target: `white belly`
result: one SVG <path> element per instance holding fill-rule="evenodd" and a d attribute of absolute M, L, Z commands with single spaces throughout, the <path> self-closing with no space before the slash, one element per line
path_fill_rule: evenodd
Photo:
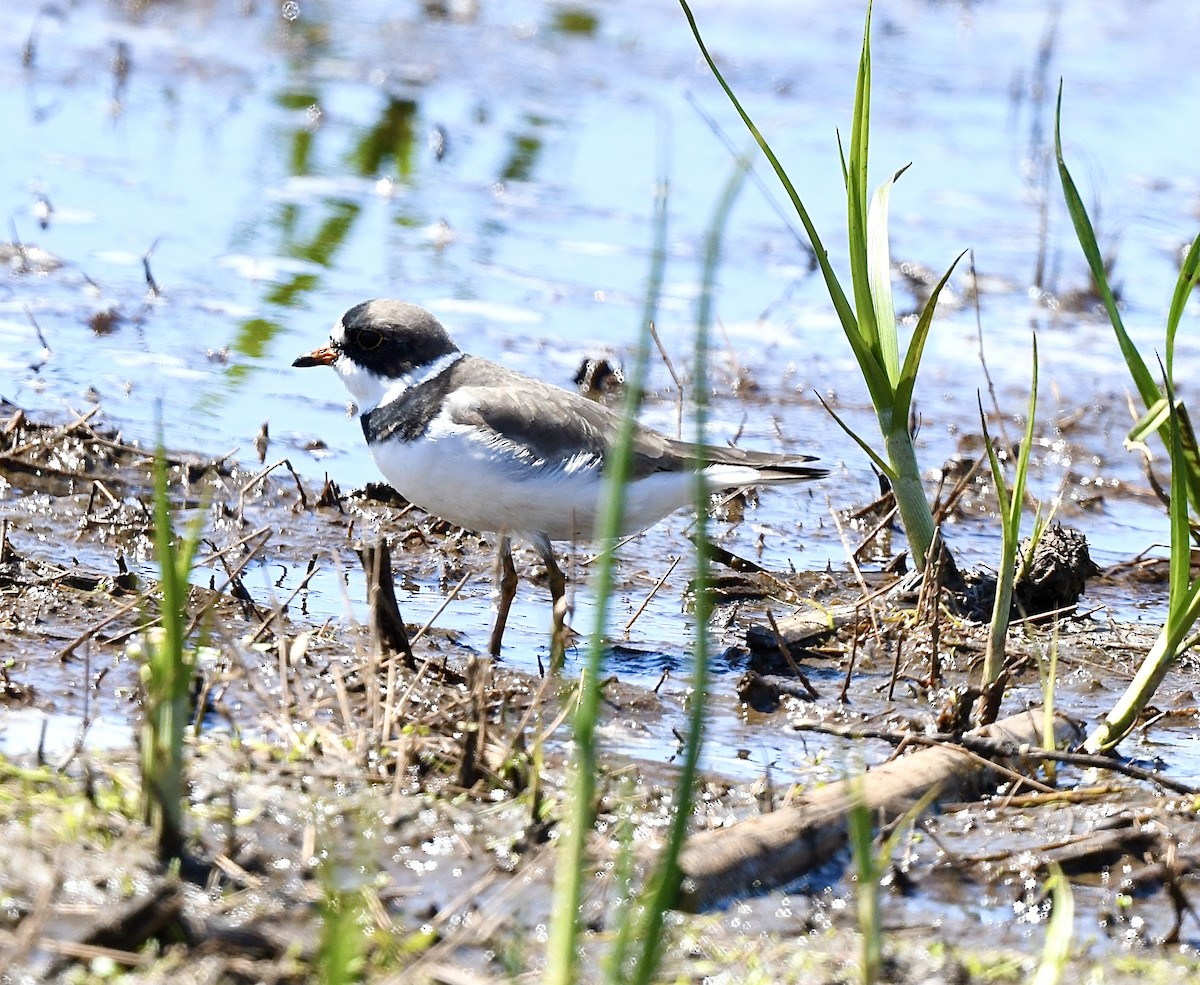
<path fill-rule="evenodd" d="M 552 540 L 588 540 L 594 536 L 602 482 L 599 469 L 593 466 L 574 469 L 535 468 L 505 449 L 473 437 L 470 429 L 434 424 L 423 439 L 412 442 L 386 441 L 372 449 L 377 466 L 391 485 L 405 498 L 423 510 L 472 531 L 500 531 L 512 534 L 544 534 Z M 691 474 L 662 472 L 637 481 L 627 488 L 623 533 L 637 532 L 692 501 L 695 493 Z"/>

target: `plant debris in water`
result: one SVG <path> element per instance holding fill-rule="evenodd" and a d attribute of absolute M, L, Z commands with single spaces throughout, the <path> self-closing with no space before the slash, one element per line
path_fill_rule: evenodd
<path fill-rule="evenodd" d="M 189 602 L 190 627 L 200 656 L 189 757 L 188 852 L 178 870 L 162 869 L 138 813 L 136 758 L 127 747 L 89 743 L 88 730 L 118 723 L 132 736 L 141 714 L 136 652 L 156 620 L 157 587 L 150 562 L 152 455 L 90 414 L 58 424 L 34 422 L 10 406 L 0 427 L 0 588 L 7 645 L 1 685 L 8 752 L 0 767 L 0 826 L 9 848 L 0 864 L 0 946 L 8 967 L 43 981 L 116 966 L 152 981 L 183 967 L 212 981 L 305 981 L 321 959 L 320 938 L 332 904 L 356 907 L 368 981 L 399 972 L 435 979 L 446 964 L 493 976 L 537 964 L 536 928 L 548 919 L 556 804 L 561 800 L 573 680 L 535 677 L 478 658 L 450 628 L 406 626 L 408 653 L 382 646 L 369 620 L 309 618 L 306 598 L 324 568 L 345 579 L 366 534 L 386 528 L 393 563 L 406 570 L 487 572 L 488 547 L 404 505 L 312 486 L 285 461 L 251 471 L 227 459 L 171 455 L 170 494 L 179 512 L 211 502 Z M 1195 794 L 1177 780 L 1155 781 L 1154 765 L 1086 777 L 1079 765 L 1046 763 L 977 801 L 949 804 L 914 828 L 886 879 L 890 918 L 902 925 L 933 908 L 942 930 L 888 935 L 895 981 L 915 981 L 934 971 L 967 979 L 990 960 L 954 947 L 955 938 L 982 920 L 995 925 L 996 968 L 1012 953 L 1035 953 L 1046 911 L 1037 886 L 1051 862 L 1070 872 L 1082 931 L 1151 963 L 1156 943 L 1194 941 L 1199 928 L 1188 923 L 1200 863 Z M 725 654 L 747 679 L 717 678 L 715 704 L 741 709 L 743 738 L 789 731 L 806 745 L 805 786 L 837 780 L 853 761 L 883 761 L 895 747 L 926 747 L 931 734 L 952 741 L 963 727 L 986 631 L 950 599 L 904 598 L 896 576 L 873 574 L 867 587 L 833 576 L 749 571 L 765 584 L 719 602 L 719 617 L 749 621 L 748 646 Z M 839 981 L 851 886 L 840 862 L 829 862 L 780 891 L 744 900 L 731 910 L 676 918 L 669 967 L 694 975 L 751 952 L 782 980 Z M 613 739 L 601 782 L 601 831 L 627 817 L 651 842 L 665 823 L 673 767 L 638 756 L 685 717 L 685 687 L 648 690 L 608 681 L 605 728 Z M 1011 639 L 1011 696 L 1036 695 L 1037 669 L 1053 639 L 1059 650 L 1059 708 L 1088 715 L 1108 697 L 1105 675 L 1133 661 L 1146 640 L 1125 628 L 1099 625 L 1083 614 L 1027 625 Z M 803 789 L 773 784 L 769 767 L 758 783 L 732 782 L 709 771 L 694 826 L 709 831 L 786 809 Z M 1196 718 L 1185 686 L 1166 690 L 1151 729 L 1169 746 Z M 768 608 L 785 588 L 795 597 L 824 599 L 809 615 L 775 618 Z M 68 742 L 49 744 L 35 723 L 65 714 L 76 726 Z M 591 924 L 602 931 L 611 904 L 603 881 L 588 902 Z M 602 839 L 593 846 L 601 860 L 616 850 Z"/>

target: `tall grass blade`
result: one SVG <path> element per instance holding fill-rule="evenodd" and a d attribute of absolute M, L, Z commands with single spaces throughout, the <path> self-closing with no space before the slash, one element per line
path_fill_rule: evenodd
<path fill-rule="evenodd" d="M 1176 333 L 1187 302 L 1200 279 L 1200 233 L 1189 247 L 1177 279 L 1168 316 L 1166 331 L 1166 367 L 1168 376 L 1173 374 L 1173 360 Z"/>
<path fill-rule="evenodd" d="M 1061 139 L 1061 115 L 1063 87 L 1060 82 L 1055 118 L 1055 150 L 1064 197 L 1084 254 L 1095 279 L 1128 368 L 1148 412 L 1131 431 L 1126 443 L 1132 446 L 1143 445 L 1151 429 L 1156 428 L 1171 460 L 1170 505 L 1171 548 L 1168 611 L 1164 626 L 1128 688 L 1100 724 L 1086 739 L 1085 745 L 1090 751 L 1111 750 L 1126 736 L 1186 643 L 1200 612 L 1200 584 L 1190 578 L 1191 514 L 1200 514 L 1200 451 L 1185 408 L 1176 401 L 1173 376 L 1174 340 L 1188 299 L 1200 276 L 1200 235 L 1192 244 L 1178 276 L 1167 319 L 1164 385 L 1162 391 L 1125 329 L 1105 274 L 1093 227 L 1063 157 Z"/>
<path fill-rule="evenodd" d="M 1068 169 L 1062 152 L 1061 133 L 1061 115 L 1063 87 L 1060 81 L 1056 107 L 1055 130 L 1055 151 L 1058 170 L 1068 211 L 1097 289 L 1115 331 L 1121 351 L 1138 390 L 1146 406 L 1151 406 L 1160 396 L 1157 382 L 1126 331 L 1110 286 L 1095 232 L 1081 197 Z"/>
<path fill-rule="evenodd" d="M 1050 752 L 1055 751 L 1054 729 L 1058 658 L 1059 648 L 1059 621 L 1055 619 L 1052 628 L 1049 656 L 1045 661 L 1039 661 L 1042 678 L 1043 748 Z M 1052 784 L 1056 776 L 1057 764 L 1055 760 L 1046 760 L 1045 768 Z"/>
<path fill-rule="evenodd" d="M 679 775 L 675 784 L 667 842 L 656 867 L 637 937 L 641 945 L 630 981 L 635 985 L 648 985 L 656 973 L 662 954 L 664 917 L 677 898 L 681 877 L 678 861 L 690 821 L 706 718 L 709 642 L 709 624 L 712 602 L 709 586 L 708 510 L 711 491 L 701 469 L 697 469 L 695 480 L 696 517 L 694 542 L 695 584 L 693 656 L 687 733 Z M 695 439 L 698 446 L 704 447 L 707 425 L 709 334 L 713 319 L 712 304 L 721 255 L 721 242 L 730 213 L 748 173 L 748 158 L 741 157 L 725 187 L 706 237 L 703 278 L 698 307 L 693 370 Z"/>
<path fill-rule="evenodd" d="M 866 773 L 856 772 L 850 780 L 851 806 L 847 816 L 847 821 L 852 859 L 856 870 L 855 895 L 861 942 L 859 982 L 863 985 L 872 985 L 879 980 L 883 967 L 883 932 L 880 896 L 881 880 L 907 831 L 938 797 L 941 785 L 934 785 L 901 816 L 877 850 L 874 845 L 872 817 L 865 805 L 864 789 Z"/>
<path fill-rule="evenodd" d="M 1156 408 L 1162 396 L 1158 382 L 1125 329 L 1107 278 L 1095 233 L 1082 199 L 1066 165 L 1061 146 L 1061 113 L 1063 89 L 1060 81 L 1055 119 L 1055 149 L 1064 198 L 1082 249 L 1113 327 L 1125 362 L 1145 407 L 1149 410 Z M 1176 332 L 1191 290 L 1200 278 L 1200 235 L 1190 249 L 1179 274 L 1168 315 L 1166 337 L 1166 366 L 1168 375 L 1173 372 L 1173 357 Z M 1200 470 L 1188 469 L 1185 491 L 1193 512 L 1200 513 Z M 1200 455 L 1195 437 L 1188 422 L 1184 447 L 1200 466 Z M 1158 433 L 1169 452 L 1171 448 L 1171 439 L 1167 431 L 1170 422 L 1164 424 Z"/>
<path fill-rule="evenodd" d="M 830 263 L 827 252 L 806 208 L 781 163 L 718 69 L 703 40 L 687 0 L 680 0 L 682 9 L 706 63 L 738 114 L 776 173 L 799 217 L 812 246 L 836 312 L 848 336 L 856 333 L 857 319 Z"/>
<path fill-rule="evenodd" d="M 1093 752 L 1112 749 L 1128 734 L 1182 650 L 1195 639 L 1188 637 L 1200 615 L 1200 578 L 1192 581 L 1190 569 L 1191 547 L 1187 492 L 1189 469 L 1185 463 L 1181 430 L 1177 423 L 1175 395 L 1171 378 L 1165 378 L 1166 402 L 1172 418 L 1168 427 L 1172 462 L 1170 490 L 1170 546 L 1168 608 L 1165 624 L 1129 686 L 1102 722 L 1086 739 L 1084 747 Z"/>
<path fill-rule="evenodd" d="M 613 578 L 613 552 L 621 528 L 627 483 L 631 468 L 634 425 L 644 389 L 651 342 L 650 328 L 655 319 L 666 262 L 668 183 L 664 177 L 658 184 L 655 200 L 655 235 L 643 317 L 632 370 L 628 380 L 624 408 L 624 420 L 607 467 L 597 535 L 603 546 L 593 575 L 596 588 L 595 622 L 588 646 L 573 727 L 575 756 L 570 773 L 567 811 L 557 852 L 553 903 L 545 980 L 550 985 L 568 985 L 577 979 L 580 916 L 587 833 L 592 829 L 597 771 L 596 725 L 599 711 L 600 686 Z"/>
<path fill-rule="evenodd" d="M 169 500 L 166 455 L 160 434 L 154 458 L 154 516 L 155 552 L 160 574 L 160 633 L 146 632 L 144 650 L 139 671 L 144 691 L 145 717 L 140 736 L 143 817 L 155 832 L 160 858 L 181 858 L 184 846 L 183 821 L 186 793 L 183 739 L 191 715 L 190 692 L 195 666 L 195 651 L 187 646 L 185 627 L 190 572 L 204 523 L 204 510 L 200 509 L 181 540 L 177 542 Z"/>
<path fill-rule="evenodd" d="M 1011 490 L 1007 487 L 1004 472 L 989 435 L 981 401 L 979 408 L 984 438 L 997 496 L 1002 529 L 1002 546 L 995 597 L 985 656 L 983 683 L 985 689 L 995 684 L 1003 671 L 1006 648 L 1006 636 L 1011 617 L 1012 598 L 1016 571 L 1016 559 L 1020 538 L 1020 528 L 1037 405 L 1038 381 L 1038 349 L 1036 333 L 1033 338 L 1033 360 L 1030 397 L 1025 428 L 1018 453 Z"/>
<path fill-rule="evenodd" d="M 1060 985 L 1069 961 L 1074 930 L 1074 900 L 1069 881 L 1056 863 L 1050 863 L 1050 874 L 1046 887 L 1051 895 L 1051 911 L 1042 958 L 1031 985 Z"/>
<path fill-rule="evenodd" d="M 866 807 L 863 789 L 865 781 L 862 773 L 857 773 L 851 785 L 852 803 L 847 819 L 851 852 L 856 871 L 855 893 L 861 948 L 859 982 L 863 985 L 873 985 L 878 981 L 882 968 L 882 930 L 879 895 L 880 861 L 876 856 L 873 841 L 873 826 L 870 813 Z"/>
<path fill-rule="evenodd" d="M 808 213 L 779 160 L 725 80 L 705 46 L 687 0 L 679 1 L 708 67 L 767 158 L 786 191 L 810 239 L 832 301 L 867 388 L 879 421 L 885 454 L 869 453 L 874 461 L 885 460 L 915 564 L 922 568 L 936 532 L 908 423 L 916 371 L 933 314 L 936 292 L 901 365 L 890 281 L 890 256 L 887 247 L 887 204 L 891 186 L 889 182 L 875 197 L 874 219 L 868 212 L 867 193 L 872 73 L 870 36 L 873 8 L 868 4 L 857 82 L 848 154 L 839 134 L 838 143 L 847 198 L 848 255 L 854 304 L 852 309 Z"/>
<path fill-rule="evenodd" d="M 320 909 L 322 919 L 321 932 L 316 956 L 317 974 L 314 980 L 322 985 L 354 985 L 362 980 L 362 966 L 368 942 L 364 924 L 365 916 L 361 890 L 344 890 L 331 883 L 322 886 L 323 894 Z M 331 880 L 336 878 L 336 874 L 328 873 L 325 878 Z"/>
<path fill-rule="evenodd" d="M 899 348 L 891 280 L 891 266 L 888 227 L 890 192 L 895 182 L 906 169 L 901 169 L 881 185 L 875 192 L 867 220 L 866 253 L 871 304 L 879 331 L 878 344 L 880 359 L 891 386 L 896 388 L 900 375 Z"/>
<path fill-rule="evenodd" d="M 870 32 L 872 16 L 872 3 L 868 2 L 863 42 L 859 64 L 852 121 L 849 159 L 846 168 L 848 212 L 849 257 L 856 312 L 858 317 L 858 332 L 865 346 L 879 357 L 880 353 L 880 332 L 888 332 L 888 325 L 879 323 L 872 295 L 872 283 L 868 246 L 868 213 L 867 204 L 871 87 L 871 65 Z M 881 361 L 884 372 L 890 375 L 886 362 Z M 886 293 L 890 300 L 890 285 Z"/>

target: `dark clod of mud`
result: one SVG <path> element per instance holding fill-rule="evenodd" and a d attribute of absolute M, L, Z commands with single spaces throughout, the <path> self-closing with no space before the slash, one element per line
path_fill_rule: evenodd
<path fill-rule="evenodd" d="M 1036 540 L 1031 537 L 1022 541 L 1018 549 L 1011 615 L 1015 620 L 1050 614 L 1063 615 L 1072 612 L 1086 591 L 1087 581 L 1101 572 L 1091 559 L 1086 538 L 1081 531 L 1056 522 L 1048 526 Z M 959 595 L 961 612 L 980 622 L 990 619 L 995 600 L 996 578 L 992 572 L 972 571 L 964 576 L 965 588 Z"/>
<path fill-rule="evenodd" d="M 1033 546 L 1029 538 L 1022 542 L 1019 552 L 1018 577 L 1014 585 L 1014 599 L 1019 611 L 1027 615 L 1071 611 L 1085 592 L 1088 579 L 1101 573 L 1090 557 L 1086 538 L 1079 530 L 1054 523 L 1048 527 Z"/>

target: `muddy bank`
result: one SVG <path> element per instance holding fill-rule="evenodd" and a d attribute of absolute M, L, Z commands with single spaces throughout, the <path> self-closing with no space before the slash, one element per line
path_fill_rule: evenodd
<path fill-rule="evenodd" d="M 77 980 L 80 969 L 126 968 L 148 981 L 184 969 L 206 981 L 305 981 L 320 960 L 322 935 L 344 909 L 362 929 L 368 980 L 448 980 L 467 971 L 494 981 L 539 967 L 568 744 L 574 658 L 561 679 L 536 677 L 506 660 L 486 666 L 475 658 L 485 639 L 446 623 L 409 624 L 412 658 L 384 654 L 359 619 L 356 542 L 387 534 L 402 610 L 409 580 L 437 578 L 450 596 L 464 576 L 482 587 L 474 604 L 486 605 L 489 546 L 393 501 L 293 473 L 289 461 L 260 467 L 197 455 L 171 455 L 171 495 L 181 515 L 207 504 L 205 540 L 189 607 L 201 651 L 197 725 L 190 745 L 189 862 L 175 875 L 158 865 L 138 811 L 131 744 L 140 713 L 136 648 L 157 613 L 148 498 L 151 456 L 96 415 L 47 425 L 9 407 L 0 426 L 4 532 L 0 571 L 6 651 L 1 718 L 0 827 L 12 848 L 0 866 L 5 907 L 0 945 L 11 967 L 36 978 Z M 1187 664 L 1170 679 L 1136 746 L 1161 750 L 1136 776 L 1040 763 L 1027 782 L 1001 781 L 997 793 L 926 816 L 907 834 L 887 873 L 884 908 L 891 981 L 1021 981 L 1040 949 L 1049 908 L 1039 889 L 1051 860 L 1069 869 L 1076 898 L 1077 971 L 1128 961 L 1127 980 L 1185 980 L 1200 929 L 1185 908 L 1197 890 L 1198 831 L 1186 749 L 1196 717 Z M 742 643 L 715 657 L 709 742 L 715 745 L 693 826 L 711 839 L 733 822 L 785 809 L 805 791 L 890 758 L 898 744 L 961 728 L 985 634 L 964 616 L 922 618 L 917 600 L 881 595 L 873 605 L 850 575 L 731 570 L 719 576 L 718 621 Z M 717 912 L 671 919 L 669 977 L 762 972 L 774 980 L 843 981 L 855 950 L 854 889 L 843 854 L 781 888 L 739 899 Z M 597 871 L 608 871 L 622 825 L 651 842 L 667 819 L 675 730 L 682 730 L 688 697 L 684 643 L 657 690 L 621 683 L 623 648 L 613 647 L 606 690 Z M 1090 719 L 1113 698 L 1151 634 L 1104 622 L 1085 610 L 1050 626 L 1030 624 L 1013 634 L 1009 711 L 1039 698 L 1038 671 L 1051 644 L 1058 646 L 1060 710 Z M 784 648 L 755 646 L 772 610 L 799 608 L 843 612 L 810 640 Z M 600 955 L 612 929 L 613 885 L 603 877 L 589 893 L 589 952 Z M 313 618 L 311 602 L 320 571 L 351 598 L 344 618 Z M 795 750 L 788 762 L 767 762 L 750 781 L 721 771 L 720 762 L 752 763 L 765 742 Z M 955 944 L 983 928 L 995 954 Z M 895 576 L 871 574 L 868 596 Z M 67 725 L 43 734 L 44 720 Z"/>

